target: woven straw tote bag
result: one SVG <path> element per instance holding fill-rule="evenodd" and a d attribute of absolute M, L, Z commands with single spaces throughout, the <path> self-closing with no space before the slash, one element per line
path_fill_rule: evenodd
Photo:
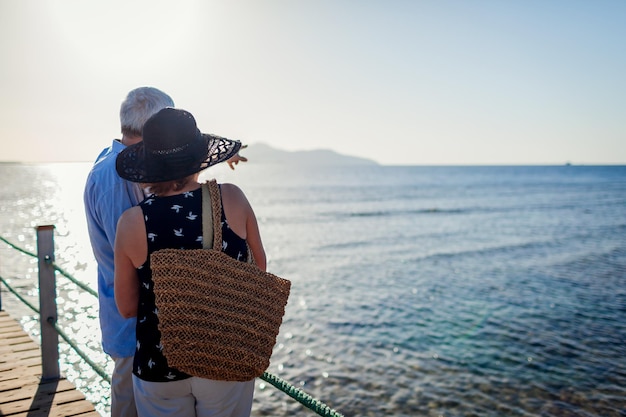
<path fill-rule="evenodd" d="M 214 179 L 202 185 L 203 203 L 203 238 L 206 248 L 193 250 L 165 249 L 153 252 L 150 259 L 163 351 L 169 365 L 191 375 L 215 380 L 236 381 L 246 381 L 262 375 L 267 368 L 285 311 L 290 291 L 290 281 L 261 270 L 254 264 L 237 261 L 220 251 L 211 248 L 221 248 L 221 201 L 219 188 Z"/>

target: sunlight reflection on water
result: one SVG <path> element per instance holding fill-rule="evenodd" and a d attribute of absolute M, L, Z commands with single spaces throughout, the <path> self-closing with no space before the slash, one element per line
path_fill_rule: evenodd
<path fill-rule="evenodd" d="M 342 171 L 336 177 L 308 172 L 286 176 L 282 170 L 230 172 L 228 168 L 209 173 L 240 185 L 246 192 L 258 216 L 271 271 L 292 280 L 292 292 L 269 370 L 349 415 L 376 416 L 455 415 L 508 416 L 619 415 L 626 406 L 625 338 L 626 332 L 626 250 L 623 237 L 626 230 L 626 186 L 624 170 L 587 169 L 480 167 L 471 168 L 375 167 L 374 172 Z M 35 252 L 34 223 L 55 222 L 58 264 L 77 278 L 96 289 L 96 272 L 82 212 L 82 184 L 90 164 L 20 167 L 21 173 L 33 180 L 34 188 L 1 186 L 0 199 L 17 203 L 0 206 L 3 236 Z M 58 275 L 59 318 L 90 356 L 110 372 L 111 361 L 101 352 L 96 300 Z M 108 387 L 62 342 L 62 371 L 102 409 L 108 407 Z M 37 261 L 1 246 L 1 273 L 36 300 Z M 256 416 L 311 415 L 301 406 L 266 384 L 258 382 L 253 409 Z M 33 334 L 39 334 L 39 325 L 28 311 L 22 323 Z"/>

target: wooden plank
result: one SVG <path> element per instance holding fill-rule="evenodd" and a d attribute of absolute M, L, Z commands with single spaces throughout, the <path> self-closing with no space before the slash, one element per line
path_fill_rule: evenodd
<path fill-rule="evenodd" d="M 17 329 L 11 328 L 3 328 L 0 333 L 5 340 L 7 345 L 12 345 L 21 343 L 24 339 L 25 334 L 21 328 Z M 29 336 L 30 341 L 34 343 L 30 338 Z"/>
<path fill-rule="evenodd" d="M 34 368 L 20 367 L 13 370 L 8 371 L 3 373 L 4 374 L 1 380 L 4 381 L 17 378 L 24 380 L 32 376 L 36 376 L 39 382 L 41 378 L 41 374 L 36 367 Z"/>
<path fill-rule="evenodd" d="M 18 370 L 22 368 L 26 368 L 35 367 L 41 364 L 41 358 L 39 357 L 21 358 L 23 357 L 14 357 L 14 361 L 6 362 L 4 363 L 0 363 L 0 372 L 3 372 L 11 370 Z"/>
<path fill-rule="evenodd" d="M 0 311 L 0 416 L 23 417 L 65 417 L 69 416 L 90 417 L 99 417 L 100 414 L 96 412 L 93 404 L 86 400 L 84 394 L 77 390 L 72 383 L 63 378 L 58 380 L 45 382 L 41 380 L 42 370 L 41 349 L 23 330 L 17 321 L 13 319 L 4 311 Z"/>
<path fill-rule="evenodd" d="M 31 380 L 30 383 L 25 383 L 23 379 L 18 380 L 14 380 L 12 384 L 4 383 L 0 398 L 0 403 L 5 403 L 18 400 L 31 399 L 38 395 L 48 395 L 60 392 L 70 391 L 75 389 L 74 385 L 65 379 L 53 382 L 43 383 L 40 384 L 38 380 Z M 81 393 L 82 398 L 79 399 L 84 399 Z"/>
<path fill-rule="evenodd" d="M 39 346 L 33 343 L 32 339 L 29 336 L 25 335 L 23 337 L 14 339 L 10 341 L 6 341 L 4 344 L 0 345 L 0 351 L 4 352 L 7 351 L 18 351 L 35 349 L 39 349 Z M 1 331 L 0 334 L 1 337 Z"/>
<path fill-rule="evenodd" d="M 70 416 L 75 417 L 101 417 L 100 414 L 95 411 L 92 404 L 85 400 L 85 401 L 74 402 L 70 404 L 65 404 L 50 408 L 45 408 L 12 414 L 10 417 L 66 417 Z"/>
<path fill-rule="evenodd" d="M 40 393 L 35 386 L 35 391 L 31 393 L 31 397 L 16 399 L 5 402 L 4 397 L 0 403 L 0 411 L 4 416 L 20 412 L 43 409 L 52 409 L 60 405 L 81 401 L 85 399 L 83 395 L 74 389 L 71 391 L 63 391 L 59 392 L 53 391 L 49 393 Z"/>
<path fill-rule="evenodd" d="M 3 318 L 0 318 L 0 329 L 9 328 L 15 327 L 14 326 L 15 321 L 11 318 L 10 317 L 6 318 L 7 317 Z"/>
<path fill-rule="evenodd" d="M 40 354 L 38 349 L 31 347 L 27 348 L 21 349 L 0 349 L 0 363 L 14 360 L 16 354 L 21 357 L 28 358 L 39 356 Z"/>
<path fill-rule="evenodd" d="M 13 362 L 23 360 L 34 357 L 40 356 L 40 350 L 38 346 L 32 344 L 32 340 L 30 344 L 26 343 L 18 344 L 17 345 L 3 346 L 2 347 L 0 343 L 0 357 L 1 355 L 0 363 L 7 362 Z M 0 339 L 2 336 L 0 333 Z"/>
<path fill-rule="evenodd" d="M 19 377 L 15 375 L 6 373 L 8 374 L 0 379 L 0 392 L 7 391 L 12 389 L 19 388 L 25 385 L 32 384 L 40 384 L 40 379 L 38 376 L 30 375 Z"/>
<path fill-rule="evenodd" d="M 14 338 L 9 341 L 5 341 L 0 347 L 0 352 L 5 352 L 34 350 L 38 350 L 39 348 L 28 335 L 24 335 L 19 338 Z M 0 337 L 2 336 L 2 332 L 0 332 Z"/>

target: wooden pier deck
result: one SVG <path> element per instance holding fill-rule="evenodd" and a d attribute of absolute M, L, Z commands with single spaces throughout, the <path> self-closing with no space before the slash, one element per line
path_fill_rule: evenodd
<path fill-rule="evenodd" d="M 38 417 L 42 416 L 57 417 L 77 416 L 82 417 L 100 417 L 93 404 L 86 400 L 84 395 L 76 389 L 74 385 L 65 379 L 61 379 L 48 382 L 41 381 L 42 369 L 41 352 L 40 348 L 21 327 L 17 321 L 4 311 L 0 311 L 0 417 Z"/>

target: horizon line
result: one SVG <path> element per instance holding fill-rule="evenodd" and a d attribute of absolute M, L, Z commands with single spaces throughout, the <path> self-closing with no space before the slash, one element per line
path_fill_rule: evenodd
<path fill-rule="evenodd" d="M 626 162 L 561 162 L 557 163 L 553 162 L 523 162 L 519 163 L 505 162 L 477 162 L 453 163 L 449 162 L 423 163 L 407 163 L 389 164 L 379 163 L 374 161 L 373 165 L 382 166 L 398 166 L 396 167 L 409 166 L 437 167 L 492 166 L 496 167 L 501 166 L 516 166 L 520 167 L 529 166 L 542 166 L 546 167 L 551 166 L 626 166 Z M 25 165 L 48 164 L 70 164 L 75 163 L 79 164 L 90 163 L 92 164 L 96 161 L 90 160 L 64 160 L 42 161 L 28 161 L 0 160 L 0 164 L 21 164 Z M 369 164 L 357 164 L 327 163 L 316 164 L 312 163 L 303 165 L 334 166 L 342 166 L 346 167 L 355 166 L 372 166 Z M 244 164 L 256 164 L 269 165 L 275 164 L 279 161 L 268 162 L 248 161 Z M 289 161 L 285 163 L 289 166 Z"/>

